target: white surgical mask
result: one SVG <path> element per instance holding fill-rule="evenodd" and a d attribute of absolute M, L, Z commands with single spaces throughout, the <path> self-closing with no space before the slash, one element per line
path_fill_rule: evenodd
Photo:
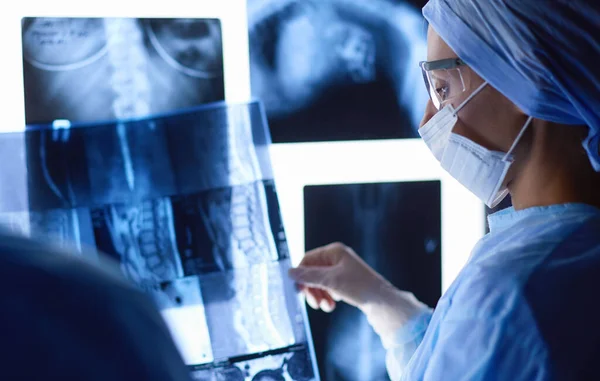
<path fill-rule="evenodd" d="M 456 110 L 452 105 L 446 105 L 427 122 L 423 127 L 419 129 L 419 133 L 435 157 L 449 174 L 478 197 L 490 208 L 497 206 L 508 194 L 508 190 L 503 184 L 508 171 L 514 160 L 512 153 L 529 125 L 533 118 L 529 117 L 510 149 L 507 153 L 492 151 L 462 136 L 452 132 L 458 120 L 458 112 L 476 95 L 486 86 L 487 82 L 478 87 Z"/>

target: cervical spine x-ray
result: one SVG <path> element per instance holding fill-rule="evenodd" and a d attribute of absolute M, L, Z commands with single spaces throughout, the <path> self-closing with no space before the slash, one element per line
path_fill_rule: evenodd
<path fill-rule="evenodd" d="M 263 110 L 258 103 L 231 105 L 211 102 L 223 97 L 223 60 L 219 19 L 118 19 L 26 18 L 23 22 L 24 68 L 28 127 L 24 134 L 4 134 L 0 140 L 6 160 L 2 160 L 0 188 L 0 223 L 12 231 L 69 248 L 83 255 L 95 256 L 101 252 L 117 260 L 125 276 L 156 301 L 193 376 L 196 380 L 255 381 L 265 380 L 306 381 L 317 380 L 305 322 L 305 312 L 292 282 L 288 279 L 289 257 L 267 150 L 270 139 Z"/>
<path fill-rule="evenodd" d="M 353 184 L 318 185 L 304 187 L 305 224 L 305 245 L 308 250 L 336 241 L 344 242 L 353 248 L 361 258 L 398 288 L 412 292 L 423 302 L 434 307 L 441 294 L 441 189 L 439 181 Z M 333 313 L 328 314 L 313 310 L 308 312 L 315 351 L 322 380 L 330 381 L 389 381 L 385 362 L 386 352 L 379 337 L 359 310 L 348 305 L 340 304 Z"/>

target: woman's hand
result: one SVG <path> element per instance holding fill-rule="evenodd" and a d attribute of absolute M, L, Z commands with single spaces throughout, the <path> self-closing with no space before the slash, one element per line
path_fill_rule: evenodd
<path fill-rule="evenodd" d="M 314 309 L 320 308 L 326 312 L 331 312 L 335 307 L 336 301 L 343 301 L 360 309 L 365 314 L 377 333 L 381 336 L 391 335 L 412 317 L 428 307 L 416 299 L 412 293 L 399 290 L 386 280 L 369 266 L 350 248 L 340 243 L 334 243 L 308 252 L 298 267 L 289 271 L 290 277 L 296 281 L 307 298 L 307 303 Z"/>
<path fill-rule="evenodd" d="M 333 243 L 307 252 L 299 266 L 289 271 L 290 277 L 296 281 L 306 296 L 308 304 L 315 309 L 321 309 L 330 313 L 335 307 L 336 301 L 343 301 L 356 307 L 361 308 L 380 287 L 387 282 L 361 259 L 352 249 L 340 243 Z"/>

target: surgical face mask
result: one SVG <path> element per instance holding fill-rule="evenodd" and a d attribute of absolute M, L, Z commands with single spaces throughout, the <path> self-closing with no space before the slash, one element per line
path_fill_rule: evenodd
<path fill-rule="evenodd" d="M 499 204 L 508 194 L 508 189 L 503 184 L 508 171 L 514 160 L 512 153 L 529 125 L 533 118 L 529 117 L 510 149 L 507 153 L 492 151 L 462 136 L 452 132 L 458 120 L 458 112 L 487 85 L 487 81 L 478 88 L 456 109 L 451 105 L 446 105 L 423 126 L 418 132 L 435 157 L 449 174 L 483 201 L 488 207 L 493 208 Z"/>

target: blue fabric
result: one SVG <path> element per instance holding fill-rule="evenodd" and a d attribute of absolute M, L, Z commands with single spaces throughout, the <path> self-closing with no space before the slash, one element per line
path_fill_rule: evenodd
<path fill-rule="evenodd" d="M 596 171 L 600 171 L 600 46 L 600 2 L 585 0 L 499 0 L 487 1 L 465 0 L 430 0 L 423 9 L 423 14 L 432 27 L 457 54 L 481 76 L 529 115 L 539 119 L 565 124 L 590 126 L 590 132 L 584 146 Z"/>
<path fill-rule="evenodd" d="M 398 332 L 396 342 L 388 353 L 396 359 L 396 364 L 387 368 L 402 373 L 402 380 L 597 380 L 597 361 L 600 357 L 600 308 L 597 295 L 600 284 L 600 210 L 583 204 L 565 204 L 516 211 L 511 208 L 489 216 L 490 232 L 476 245 L 468 262 L 455 281 L 441 299 L 431 317 L 424 335 L 415 335 L 415 324 L 409 324 Z M 417 328 L 428 320 L 422 316 L 418 316 Z M 418 348 L 412 353 L 399 353 L 405 348 Z M 400 379 L 400 374 L 390 374 L 393 380 Z"/>
<path fill-rule="evenodd" d="M 151 381 L 188 381 L 190 376 L 160 315 L 145 295 L 129 286 L 118 274 L 118 269 L 108 265 L 94 266 L 74 256 L 63 253 L 36 243 L 0 234 L 0 303 L 2 310 L 0 314 L 0 357 L 2 361 L 0 380 L 116 381 L 146 380 Z"/>

